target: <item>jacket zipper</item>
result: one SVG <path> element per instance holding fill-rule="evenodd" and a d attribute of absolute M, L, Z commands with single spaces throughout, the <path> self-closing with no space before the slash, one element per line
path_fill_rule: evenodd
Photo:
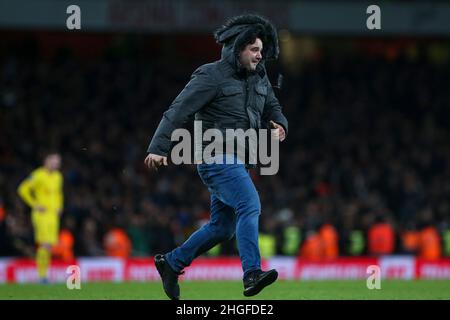
<path fill-rule="evenodd" d="M 244 106 L 247 114 L 249 123 L 249 127 L 251 127 L 251 115 L 249 109 L 248 103 L 249 89 L 248 79 L 246 76 L 245 81 L 245 102 Z"/>

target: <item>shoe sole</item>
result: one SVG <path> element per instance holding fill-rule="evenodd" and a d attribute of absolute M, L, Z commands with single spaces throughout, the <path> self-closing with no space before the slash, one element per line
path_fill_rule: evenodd
<path fill-rule="evenodd" d="M 162 255 L 156 255 L 154 258 L 154 262 L 161 279 L 162 280 L 163 278 L 162 273 L 163 275 L 163 271 L 164 265 L 163 264 L 164 262 L 162 261 L 164 256 Z M 173 296 L 167 292 L 164 286 L 164 281 L 163 283 L 163 287 L 164 291 L 168 297 L 172 300 L 179 300 L 179 297 Z"/>
<path fill-rule="evenodd" d="M 277 280 L 278 276 L 278 272 L 276 270 L 272 270 L 265 275 L 256 286 L 252 288 L 247 291 L 244 291 L 244 296 L 248 297 L 253 296 L 259 293 L 267 286 L 268 286 Z"/>

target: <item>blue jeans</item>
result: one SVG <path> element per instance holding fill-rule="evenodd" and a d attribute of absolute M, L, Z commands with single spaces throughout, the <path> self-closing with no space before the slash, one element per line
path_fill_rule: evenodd
<path fill-rule="evenodd" d="M 210 221 L 190 236 L 181 246 L 166 254 L 166 259 L 171 267 L 177 272 L 181 272 L 186 267 L 198 256 L 222 242 L 230 239 L 236 234 L 238 249 L 245 277 L 249 272 L 261 269 L 260 262 L 260 254 L 258 244 L 258 226 L 261 207 L 258 193 L 244 164 L 238 163 L 234 164 L 201 164 L 197 165 L 198 172 L 203 182 L 208 188 L 211 194 L 211 216 Z"/>

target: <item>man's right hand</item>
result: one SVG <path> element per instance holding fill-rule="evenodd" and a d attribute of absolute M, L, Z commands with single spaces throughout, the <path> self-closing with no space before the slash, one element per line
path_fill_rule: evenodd
<path fill-rule="evenodd" d="M 168 165 L 167 158 L 167 157 L 154 154 L 150 153 L 145 159 L 144 162 L 146 166 L 150 169 L 155 169 L 156 171 L 158 167 L 162 165 L 166 166 Z"/>

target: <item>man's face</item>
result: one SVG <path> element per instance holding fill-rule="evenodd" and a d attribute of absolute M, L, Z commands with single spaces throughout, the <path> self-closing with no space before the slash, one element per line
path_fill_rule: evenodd
<path fill-rule="evenodd" d="M 262 41 L 258 38 L 256 38 L 256 41 L 252 44 L 248 44 L 240 54 L 240 62 L 247 70 L 252 71 L 256 70 L 256 68 L 258 64 L 262 58 L 262 53 L 263 45 Z"/>
<path fill-rule="evenodd" d="M 51 171 L 58 170 L 60 170 L 59 169 L 61 165 L 61 158 L 59 154 L 50 154 L 52 155 L 48 155 L 45 160 L 45 167 Z"/>

